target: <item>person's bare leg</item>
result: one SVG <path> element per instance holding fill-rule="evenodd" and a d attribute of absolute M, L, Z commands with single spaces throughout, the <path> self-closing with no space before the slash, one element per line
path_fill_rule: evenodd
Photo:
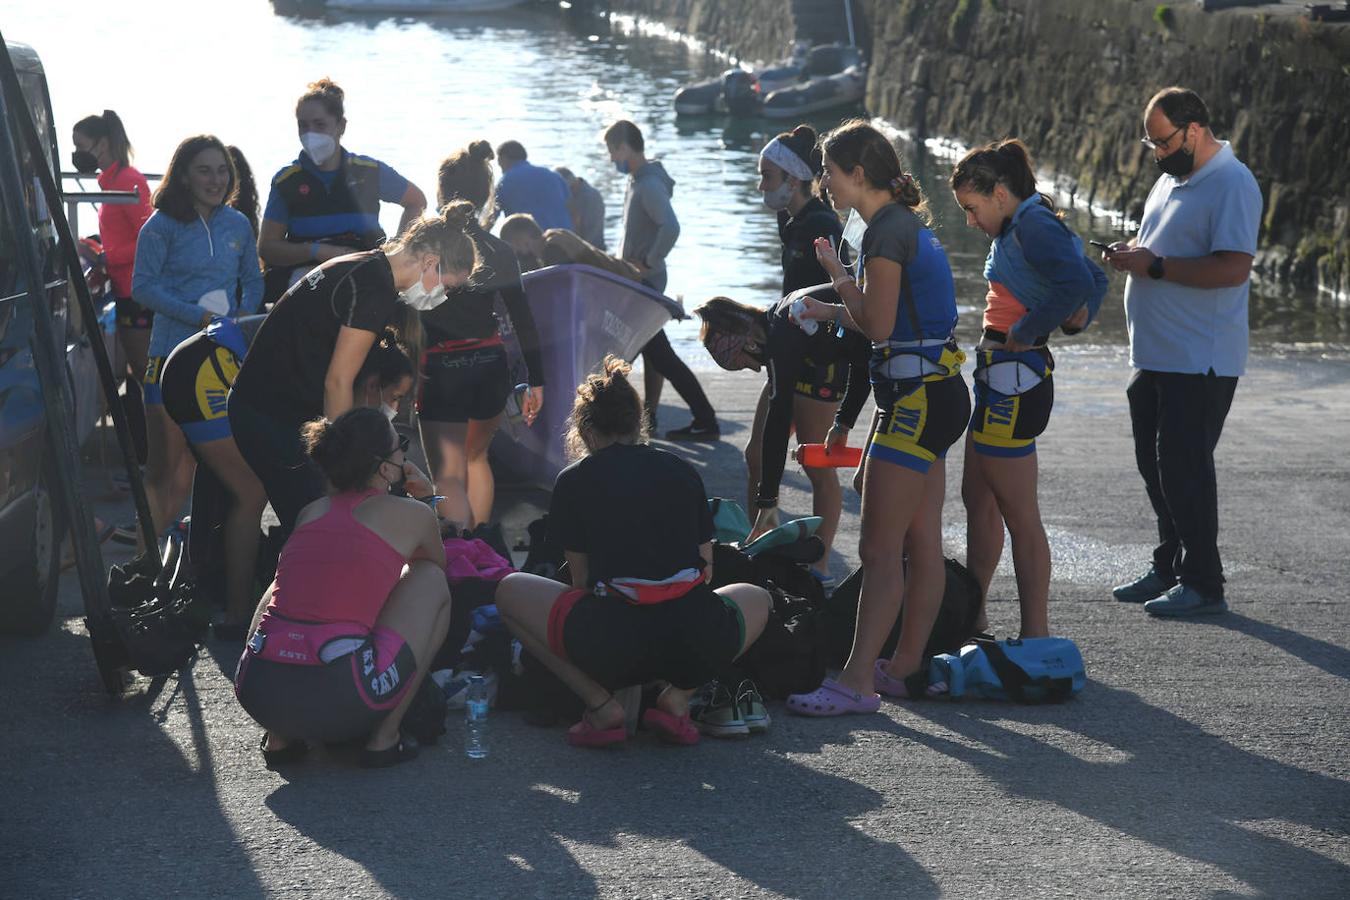
<path fill-rule="evenodd" d="M 1004 544 L 1004 521 L 996 498 L 987 478 L 987 468 L 997 462 L 996 458 L 984 456 L 974 449 L 973 441 L 968 434 L 966 441 L 962 485 L 962 496 L 967 515 L 967 567 L 980 586 L 981 594 L 981 605 L 975 624 L 977 631 L 988 630 L 987 599 L 992 579 L 1002 555 Z"/>
<path fill-rule="evenodd" d="M 424 451 L 437 489 L 446 499 L 440 506 L 447 520 L 471 529 L 475 524 L 468 492 L 468 474 L 466 448 L 468 423 L 451 423 L 419 419 L 419 426 Z"/>
<path fill-rule="evenodd" d="M 941 518 L 945 495 L 945 461 L 937 460 L 923 481 L 921 502 L 907 530 L 905 548 L 908 559 L 903 606 L 904 616 L 898 643 L 887 670 L 893 677 L 904 678 L 921 669 L 924 651 L 940 609 L 946 581 L 945 564 L 942 552 Z"/>
<path fill-rule="evenodd" d="M 1013 560 L 1021 614 L 1021 637 L 1044 637 L 1049 635 L 1048 616 L 1048 599 L 1051 570 L 1050 549 L 1039 510 L 1037 485 L 1038 471 L 1037 455 L 1033 453 L 1026 456 L 1009 458 L 987 458 L 981 462 L 992 492 L 996 497 L 1002 520 L 1006 521 L 1011 539 Z"/>
<path fill-rule="evenodd" d="M 835 468 L 806 468 L 805 472 L 812 485 L 813 514 L 823 520 L 815 533 L 824 543 L 824 554 L 811 568 L 824 577 L 829 575 L 829 557 L 840 519 L 842 507 L 842 491 Z M 833 423 L 838 404 L 828 403 L 799 396 L 794 398 L 793 418 L 799 443 L 822 443 Z"/>
<path fill-rule="evenodd" d="M 495 496 L 495 482 L 488 455 L 490 444 L 502 420 L 502 414 L 490 420 L 470 420 L 467 424 L 464 448 L 467 485 L 467 496 L 474 524 L 490 522 Z"/>
<path fill-rule="evenodd" d="M 737 659 L 754 643 L 763 632 L 771 607 L 772 600 L 768 591 L 758 586 L 745 583 L 735 583 L 715 590 L 718 594 L 734 603 L 740 609 L 745 629 L 744 639 L 741 647 L 737 654 Z"/>
<path fill-rule="evenodd" d="M 188 448 L 185 436 L 179 427 L 169 416 L 162 405 L 152 404 L 146 407 L 148 442 L 147 468 L 145 486 L 152 519 L 152 531 L 157 537 L 182 508 L 190 491 L 195 462 Z M 138 553 L 146 550 L 142 534 L 138 539 Z"/>
<path fill-rule="evenodd" d="M 766 381 L 760 393 L 751 425 L 750 434 L 744 449 L 744 456 L 747 467 L 747 480 L 746 511 L 753 516 L 755 511 L 759 485 L 762 475 L 762 450 L 763 432 L 768 410 L 770 388 Z"/>
<path fill-rule="evenodd" d="M 376 620 L 377 625 L 391 629 L 406 641 L 413 653 L 416 669 L 402 700 L 372 732 L 366 743 L 366 749 L 378 751 L 394 746 L 399 741 L 399 726 L 419 687 L 437 650 L 444 641 L 448 628 L 451 598 L 444 571 L 432 562 L 425 560 L 415 560 L 391 592 Z"/>
<path fill-rule="evenodd" d="M 225 522 L 224 549 L 226 564 L 226 605 L 225 622 L 231 624 L 245 622 L 252 608 L 251 590 L 260 538 L 260 520 L 267 498 L 264 486 L 243 458 L 231 436 L 197 445 L 196 450 L 206 464 L 232 494 L 230 509 Z"/>
<path fill-rule="evenodd" d="M 549 614 L 558 598 L 570 588 L 555 581 L 526 573 L 511 573 L 500 582 L 495 593 L 495 601 L 499 612 L 512 632 L 527 650 L 563 681 L 584 704 L 592 726 L 600 730 L 616 728 L 624 723 L 623 707 L 615 701 L 612 692 L 573 664 L 556 655 L 550 647 L 547 636 Z"/>
<path fill-rule="evenodd" d="M 920 503 L 926 476 L 905 466 L 887 462 L 869 462 L 865 468 L 859 553 L 863 574 L 853 647 L 838 682 L 855 692 L 869 695 L 873 693 L 873 667 L 896 620 L 904 595 L 905 584 L 903 554 L 907 529 Z"/>

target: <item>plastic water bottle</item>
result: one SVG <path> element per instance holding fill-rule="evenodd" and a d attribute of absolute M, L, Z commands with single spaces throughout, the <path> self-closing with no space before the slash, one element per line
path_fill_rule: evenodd
<path fill-rule="evenodd" d="M 819 321 L 812 319 L 802 319 L 801 315 L 806 310 L 805 298 L 798 298 L 789 306 L 789 320 L 809 336 L 814 335 L 819 327 Z"/>
<path fill-rule="evenodd" d="M 480 759 L 488 757 L 487 732 L 487 720 L 489 708 L 489 700 L 487 686 L 484 678 L 480 675 L 470 676 L 465 705 L 465 751 L 468 758 Z"/>
<path fill-rule="evenodd" d="M 794 457 L 802 466 L 810 468 L 825 468 L 856 467 L 862 460 L 862 448 L 845 446 L 836 448 L 827 455 L 825 445 L 820 443 L 800 444 L 793 453 Z"/>

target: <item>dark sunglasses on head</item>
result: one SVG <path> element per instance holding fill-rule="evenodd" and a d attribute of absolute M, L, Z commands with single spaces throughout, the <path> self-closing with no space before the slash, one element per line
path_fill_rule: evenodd
<path fill-rule="evenodd" d="M 401 451 L 406 455 L 410 445 L 410 440 L 408 436 L 399 434 L 397 443 L 396 450 Z M 392 463 L 388 456 L 379 456 L 378 459 Z M 390 457 L 394 451 L 390 450 Z"/>

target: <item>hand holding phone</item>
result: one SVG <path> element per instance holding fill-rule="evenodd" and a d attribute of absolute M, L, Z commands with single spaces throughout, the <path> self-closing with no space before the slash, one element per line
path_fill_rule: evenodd
<path fill-rule="evenodd" d="M 1111 245 L 1101 241 L 1089 239 L 1088 244 L 1099 249 L 1106 254 L 1110 254 L 1114 252 L 1112 249 Z"/>

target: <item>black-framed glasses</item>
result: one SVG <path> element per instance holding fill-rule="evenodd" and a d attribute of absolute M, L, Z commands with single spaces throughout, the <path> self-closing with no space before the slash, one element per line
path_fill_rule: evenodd
<path fill-rule="evenodd" d="M 1151 150 L 1156 150 L 1166 147 L 1177 134 L 1184 131 L 1190 123 L 1186 123 L 1177 127 L 1174 131 L 1164 138 L 1156 140 L 1147 136 L 1140 139 L 1140 142 Z"/>
<path fill-rule="evenodd" d="M 407 435 L 399 434 L 396 450 L 402 452 L 406 455 L 410 446 L 410 439 Z M 392 463 L 388 456 L 382 456 L 378 459 Z M 390 455 L 395 451 L 390 450 Z"/>

